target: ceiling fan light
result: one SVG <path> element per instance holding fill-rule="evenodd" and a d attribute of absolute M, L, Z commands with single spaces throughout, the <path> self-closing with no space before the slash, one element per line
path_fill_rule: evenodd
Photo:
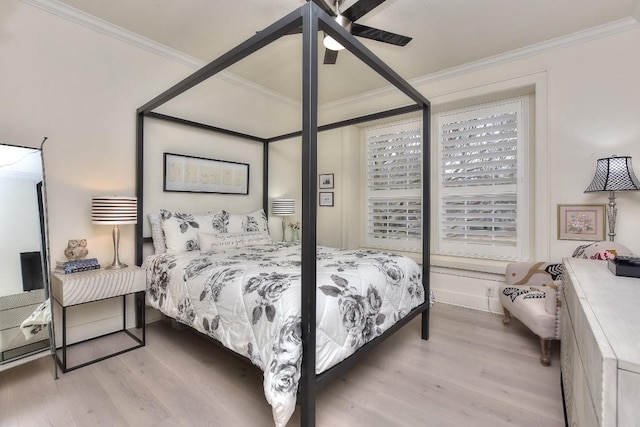
<path fill-rule="evenodd" d="M 339 51 L 345 49 L 344 46 L 343 46 L 330 36 L 329 35 L 325 35 L 323 42 L 324 47 L 330 50 L 337 51 Z"/>

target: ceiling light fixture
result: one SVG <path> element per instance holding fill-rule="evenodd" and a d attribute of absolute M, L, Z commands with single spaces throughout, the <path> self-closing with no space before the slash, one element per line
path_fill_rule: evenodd
<path fill-rule="evenodd" d="M 351 26 L 352 22 L 344 16 L 340 14 L 339 7 L 341 2 L 336 0 L 335 4 L 335 11 L 336 15 L 335 20 L 338 24 L 344 28 L 350 33 L 351 31 Z M 323 43 L 324 47 L 330 50 L 337 51 L 345 49 L 340 43 L 330 36 L 325 34 L 323 39 Z"/>

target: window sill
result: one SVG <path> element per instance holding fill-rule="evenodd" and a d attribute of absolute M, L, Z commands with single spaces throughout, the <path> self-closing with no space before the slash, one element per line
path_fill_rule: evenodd
<path fill-rule="evenodd" d="M 496 274 L 504 275 L 506 266 L 510 261 L 487 260 L 481 259 L 449 256 L 437 255 L 431 255 L 430 261 L 431 267 L 440 267 L 477 272 Z"/>

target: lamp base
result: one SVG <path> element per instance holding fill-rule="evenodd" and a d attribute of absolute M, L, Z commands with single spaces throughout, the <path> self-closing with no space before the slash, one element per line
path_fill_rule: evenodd
<path fill-rule="evenodd" d="M 123 263 L 115 264 L 117 263 L 113 263 L 105 267 L 105 269 L 110 270 L 123 269 L 128 267 L 128 265 Z"/>

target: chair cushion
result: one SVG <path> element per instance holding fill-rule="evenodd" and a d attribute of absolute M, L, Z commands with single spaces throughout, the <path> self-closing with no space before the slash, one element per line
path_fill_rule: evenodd
<path fill-rule="evenodd" d="M 551 289 L 545 289 L 546 285 L 538 286 L 511 286 L 507 285 L 500 287 L 499 294 L 499 299 L 503 307 L 509 311 L 512 315 L 518 319 L 534 333 L 542 338 L 549 339 L 558 339 L 557 332 L 556 310 L 551 315 L 547 310 L 546 291 Z M 555 297 L 552 302 L 555 304 Z"/>

